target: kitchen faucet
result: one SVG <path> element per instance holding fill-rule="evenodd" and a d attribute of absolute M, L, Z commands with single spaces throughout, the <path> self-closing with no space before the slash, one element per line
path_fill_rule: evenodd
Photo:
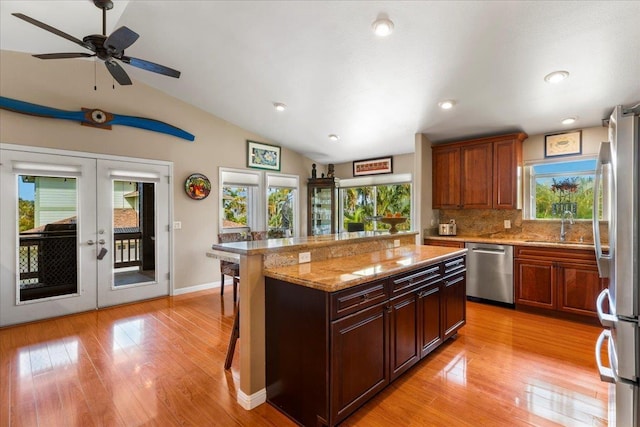
<path fill-rule="evenodd" d="M 568 216 L 569 221 L 569 225 L 573 225 L 574 223 L 573 214 L 571 211 L 567 210 L 561 216 L 560 242 L 561 241 L 565 241 L 567 231 L 565 229 L 565 220 Z"/>

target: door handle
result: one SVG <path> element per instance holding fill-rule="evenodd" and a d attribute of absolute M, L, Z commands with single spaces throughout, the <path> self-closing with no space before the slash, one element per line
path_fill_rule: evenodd
<path fill-rule="evenodd" d="M 90 247 L 91 246 L 95 244 L 96 243 L 92 240 L 88 240 L 87 243 Z"/>
<path fill-rule="evenodd" d="M 602 291 L 597 297 L 596 306 L 597 314 L 601 324 L 606 327 L 614 327 L 618 319 L 615 311 L 615 307 L 612 303 L 610 296 L 609 289 L 607 288 Z M 604 313 L 603 308 L 603 304 L 606 299 L 609 303 L 609 313 Z"/>
<path fill-rule="evenodd" d="M 601 381 L 606 382 L 613 383 L 617 382 L 617 376 L 614 369 L 611 367 L 607 367 L 603 366 L 601 358 L 602 346 L 606 338 L 608 342 L 608 352 L 610 363 L 611 364 L 615 363 L 611 357 L 616 357 L 611 341 L 612 338 L 610 330 L 606 329 L 601 332 L 598 338 L 595 347 L 595 353 L 597 365 Z"/>
<path fill-rule="evenodd" d="M 100 239 L 98 242 L 99 244 L 104 245 L 106 243 L 105 240 L 106 239 Z"/>

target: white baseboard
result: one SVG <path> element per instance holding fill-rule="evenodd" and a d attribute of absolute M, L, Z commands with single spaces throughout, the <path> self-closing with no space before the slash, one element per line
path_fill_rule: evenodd
<path fill-rule="evenodd" d="M 247 410 L 251 410 L 257 407 L 266 402 L 266 388 L 264 388 L 251 395 L 245 394 L 242 390 L 238 389 L 237 394 L 237 401 L 243 408 Z"/>
<path fill-rule="evenodd" d="M 172 295 L 175 296 L 203 290 L 211 289 L 220 287 L 220 281 L 215 282 L 207 283 L 204 284 L 187 287 L 184 288 L 174 289 Z"/>

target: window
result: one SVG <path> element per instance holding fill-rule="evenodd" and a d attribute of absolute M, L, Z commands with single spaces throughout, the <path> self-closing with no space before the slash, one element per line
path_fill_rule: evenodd
<path fill-rule="evenodd" d="M 297 235 L 298 226 L 297 221 L 298 191 L 298 184 L 299 180 L 298 176 L 278 174 L 266 174 L 267 186 L 267 236 L 271 238 L 288 237 Z"/>
<path fill-rule="evenodd" d="M 525 169 L 525 176 L 529 184 L 526 189 L 529 202 L 525 207 L 525 217 L 531 219 L 558 219 L 567 211 L 572 212 L 574 219 L 593 219 L 593 201 L 596 160 L 591 158 L 561 162 L 528 164 Z M 601 200 L 599 209 L 601 218 L 606 208 Z"/>
<path fill-rule="evenodd" d="M 379 221 L 375 221 L 375 216 L 396 215 L 408 218 L 407 221 L 397 226 L 398 230 L 411 230 L 411 203 L 412 195 L 410 174 L 398 174 L 396 175 L 387 175 L 383 177 L 373 177 L 346 179 L 340 181 L 340 222 L 342 231 L 348 230 L 348 223 L 363 223 L 365 231 L 380 230 L 385 230 L 389 227 Z"/>
<path fill-rule="evenodd" d="M 259 190 L 262 180 L 260 172 L 245 171 L 221 168 L 220 171 L 220 228 L 221 232 L 243 229 L 259 230 L 262 222 L 260 213 Z"/>

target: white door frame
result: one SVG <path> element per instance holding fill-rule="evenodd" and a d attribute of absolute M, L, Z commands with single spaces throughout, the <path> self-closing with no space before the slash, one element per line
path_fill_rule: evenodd
<path fill-rule="evenodd" d="M 40 155 L 51 155 L 78 159 L 76 163 L 86 164 L 86 161 L 95 161 L 92 169 L 94 183 L 96 180 L 96 165 L 98 160 L 106 160 L 118 162 L 134 162 L 140 164 L 168 166 L 169 175 L 168 202 L 169 206 L 168 213 L 168 224 L 157 224 L 157 230 L 167 230 L 169 272 L 174 272 L 173 233 L 173 227 L 169 227 L 173 222 L 173 188 L 171 184 L 173 175 L 173 163 L 164 161 L 82 152 L 12 144 L 0 143 L 0 150 L 9 150 L 6 152 L 20 152 L 29 154 L 36 158 Z M 11 251 L 15 254 L 3 254 L 0 249 L 0 289 L 8 285 L 5 281 L 15 282 L 16 277 L 15 248 Z M 16 221 L 15 212 L 7 217 L 0 214 L 0 230 L 3 236 L 14 234 Z M 24 322 L 38 319 L 30 315 L 23 319 L 19 315 L 17 319 L 7 319 L 3 307 L 7 302 L 0 303 L 0 326 Z M 87 236 L 79 235 L 83 248 L 88 238 L 95 241 L 97 224 L 87 231 Z M 169 296 L 174 294 L 173 274 L 169 274 L 168 290 Z M 93 303 L 91 309 L 97 308 L 97 289 L 93 289 Z M 14 182 L 2 182 L 2 190 L 8 186 L 16 187 Z M 31 306 L 31 311 L 38 310 L 37 303 L 24 305 Z M 97 209 L 95 201 L 95 194 L 93 194 L 93 210 Z M 84 311 L 88 308 L 83 307 L 75 311 Z M 15 297 L 8 303 L 15 304 Z M 85 177 L 89 178 L 90 173 L 86 172 Z M 96 252 L 97 246 L 93 246 L 93 252 Z M 0 164 L 2 168 L 11 166 Z M 2 293 L 3 301 L 6 294 Z M 12 194 L 16 192 L 14 190 L 8 193 Z M 9 202 L 15 206 L 15 201 Z M 87 237 L 90 233 L 92 237 Z M 87 288 L 82 291 L 87 292 Z"/>

